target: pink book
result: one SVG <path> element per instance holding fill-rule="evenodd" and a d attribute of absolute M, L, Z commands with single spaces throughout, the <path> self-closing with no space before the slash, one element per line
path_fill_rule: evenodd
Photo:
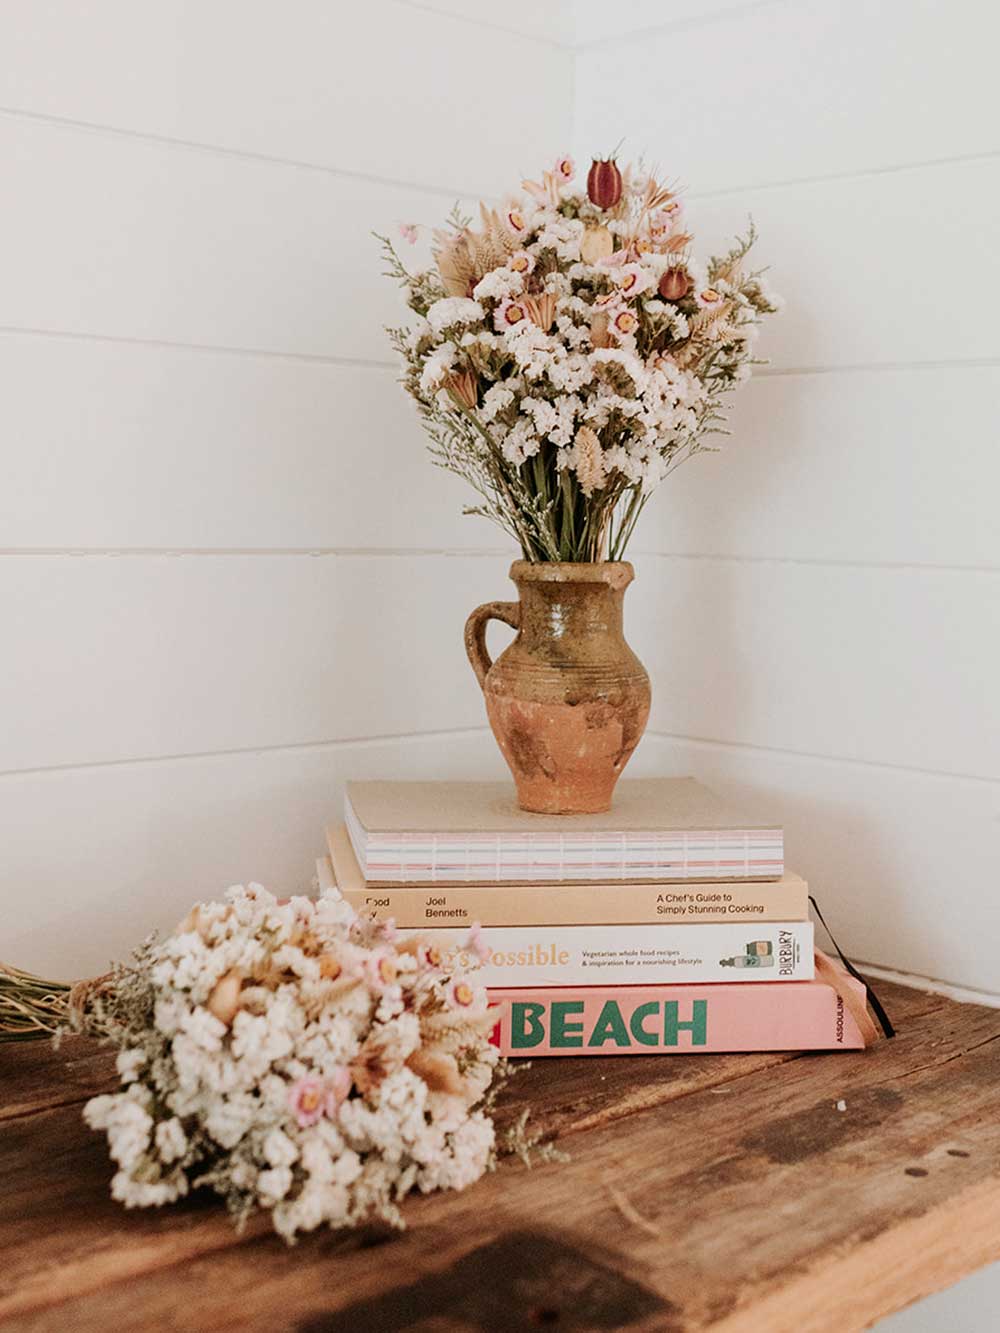
<path fill-rule="evenodd" d="M 750 1052 L 858 1049 L 865 1045 L 860 1028 L 834 987 L 818 982 L 677 984 L 653 986 L 508 989 L 489 989 L 490 1002 L 502 1009 L 493 1041 L 506 1056 L 624 1055 L 715 1052 Z M 843 973 L 838 982 L 865 1003 L 865 986 Z"/>

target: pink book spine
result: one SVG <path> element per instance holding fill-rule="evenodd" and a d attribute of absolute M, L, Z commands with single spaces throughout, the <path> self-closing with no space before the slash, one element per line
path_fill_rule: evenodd
<path fill-rule="evenodd" d="M 506 1056 L 613 1055 L 861 1049 L 864 1045 L 861 1033 L 841 997 L 831 986 L 819 981 L 808 982 L 741 984 L 717 983 L 642 987 L 489 989 L 490 1001 L 502 1011 L 492 1040 Z M 864 997 L 866 988 L 846 975 L 843 982 Z"/>

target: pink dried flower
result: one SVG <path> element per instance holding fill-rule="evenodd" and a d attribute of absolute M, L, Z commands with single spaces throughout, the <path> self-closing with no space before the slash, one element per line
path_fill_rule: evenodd
<path fill-rule="evenodd" d="M 338 1115 L 340 1106 L 348 1098 L 353 1082 L 351 1071 L 347 1067 L 341 1066 L 336 1068 L 328 1080 L 324 1105 L 324 1110 L 327 1117 L 333 1120 Z"/>
<path fill-rule="evenodd" d="M 476 921 L 470 928 L 466 942 L 466 949 L 481 962 L 485 962 L 490 954 L 490 949 L 483 938 L 482 925 Z"/>
<path fill-rule="evenodd" d="M 499 304 L 494 314 L 494 323 L 498 331 L 503 332 L 521 323 L 528 315 L 522 303 L 507 298 Z"/>
<path fill-rule="evenodd" d="M 716 289 L 712 287 L 706 287 L 697 292 L 695 297 L 697 305 L 702 309 L 710 310 L 716 308 L 721 305 L 724 299 L 723 295 Z"/>
<path fill-rule="evenodd" d="M 396 940 L 398 936 L 398 931 L 395 918 L 388 918 L 382 923 L 381 934 L 382 938 L 387 942 L 392 942 Z"/>
<path fill-rule="evenodd" d="M 665 239 L 674 229 L 681 219 L 682 207 L 680 200 L 675 198 L 667 201 L 651 219 L 649 228 L 651 237 L 657 241 Z"/>
<path fill-rule="evenodd" d="M 629 263 L 621 267 L 615 274 L 615 280 L 618 284 L 620 291 L 628 297 L 632 298 L 648 288 L 651 284 L 651 279 L 648 271 L 639 264 Z"/>
<path fill-rule="evenodd" d="M 626 309 L 618 312 L 612 321 L 612 328 L 619 337 L 628 337 L 634 334 L 639 324 L 638 318 L 633 311 Z"/>
<path fill-rule="evenodd" d="M 377 992 L 383 992 L 397 982 L 397 971 L 394 959 L 387 951 L 376 951 L 369 956 L 365 963 L 365 976 L 370 988 Z"/>
<path fill-rule="evenodd" d="M 328 1090 L 323 1080 L 315 1076 L 305 1076 L 295 1082 L 289 1092 L 289 1103 L 300 1129 L 316 1124 L 322 1117 L 325 1110 Z"/>
<path fill-rule="evenodd" d="M 510 258 L 508 262 L 508 267 L 511 271 L 523 275 L 531 274 L 535 266 L 535 257 L 522 250 L 514 253 Z"/>
<path fill-rule="evenodd" d="M 573 161 L 570 157 L 566 156 L 558 159 L 555 165 L 555 172 L 558 177 L 565 182 L 572 180 L 575 174 L 575 165 Z"/>
<path fill-rule="evenodd" d="M 473 985 L 467 978 L 457 977 L 449 985 L 446 992 L 447 1001 L 454 1009 L 472 1014 L 478 1014 L 484 1012 L 487 1006 L 487 994 L 483 987 Z"/>
<path fill-rule="evenodd" d="M 522 211 L 516 206 L 512 206 L 507 211 L 505 215 L 505 219 L 509 228 L 517 234 L 525 232 L 527 228 L 527 225 Z"/>
<path fill-rule="evenodd" d="M 411 245 L 417 242 L 419 229 L 416 224 L 408 223 L 400 223 L 398 229 L 400 237 Z"/>
<path fill-rule="evenodd" d="M 427 971 L 439 971 L 444 967 L 446 959 L 444 951 L 440 945 L 433 941 L 418 944 L 416 952 L 418 963 L 421 969 Z"/>

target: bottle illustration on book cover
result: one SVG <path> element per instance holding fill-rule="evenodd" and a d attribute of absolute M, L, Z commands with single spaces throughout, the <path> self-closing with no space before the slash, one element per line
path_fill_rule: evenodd
<path fill-rule="evenodd" d="M 724 967 L 748 968 L 765 967 L 770 967 L 774 965 L 773 945 L 770 940 L 758 940 L 747 943 L 745 954 L 721 959 L 719 964 Z"/>

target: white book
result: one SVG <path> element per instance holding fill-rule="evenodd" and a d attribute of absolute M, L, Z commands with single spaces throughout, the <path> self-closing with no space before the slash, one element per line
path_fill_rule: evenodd
<path fill-rule="evenodd" d="M 466 782 L 350 782 L 345 793 L 345 823 L 362 874 L 367 884 L 418 883 L 552 883 L 593 880 L 666 882 L 679 881 L 779 879 L 784 870 L 782 829 L 734 809 L 692 778 L 624 779 L 617 787 L 612 810 L 600 814 L 568 816 L 534 814 L 518 809 L 511 784 Z"/>
<path fill-rule="evenodd" d="M 797 922 L 725 924 L 660 924 L 633 926 L 482 927 L 482 940 L 490 954 L 475 974 L 476 982 L 491 988 L 590 986 L 643 986 L 697 982 L 781 982 L 808 981 L 814 978 L 813 923 Z M 474 967 L 476 960 L 465 947 L 468 931 L 451 928 L 432 932 L 434 938 L 446 946 L 457 969 Z M 400 936 L 427 935 L 428 931 L 402 930 Z"/>

